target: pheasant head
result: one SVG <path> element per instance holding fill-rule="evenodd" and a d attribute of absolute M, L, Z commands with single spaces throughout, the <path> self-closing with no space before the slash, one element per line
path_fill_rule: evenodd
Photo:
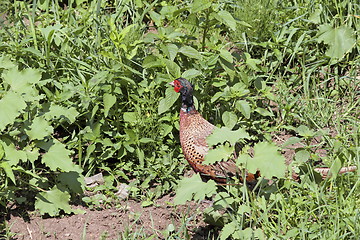
<path fill-rule="evenodd" d="M 169 83 L 172 87 L 173 86 L 175 91 L 181 94 L 182 104 L 182 109 L 187 112 L 188 112 L 193 109 L 194 109 L 193 92 L 193 86 L 189 81 L 184 78 L 179 78 Z"/>

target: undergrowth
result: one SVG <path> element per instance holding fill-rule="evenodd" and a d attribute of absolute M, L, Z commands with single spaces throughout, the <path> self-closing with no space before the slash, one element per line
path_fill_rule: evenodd
<path fill-rule="evenodd" d="M 358 208 L 360 196 L 358 172 L 341 175 L 336 174 L 342 166 L 359 165 L 360 160 L 359 113 L 359 50 L 360 6 L 351 1 L 323 1 L 309 0 L 284 2 L 272 0 L 250 1 L 127 1 L 71 1 L 60 4 L 56 1 L 16 1 L 0 4 L 0 71 L 1 75 L 0 92 L 0 196 L 1 216 L 7 216 L 10 205 L 35 207 L 43 215 L 57 216 L 74 212 L 69 203 L 77 202 L 85 189 L 84 178 L 102 172 L 106 177 L 105 191 L 114 192 L 120 183 L 130 184 L 130 196 L 149 205 L 163 194 L 177 191 L 176 204 L 182 204 L 189 200 L 199 201 L 212 196 L 215 204 L 203 213 L 206 221 L 220 231 L 219 239 L 324 239 L 356 239 L 360 234 L 358 224 L 360 213 Z M 219 127 L 225 126 L 211 143 L 239 141 L 244 147 L 237 162 L 240 167 L 252 170 L 260 169 L 266 179 L 272 179 L 272 184 L 263 178 L 252 193 L 242 186 L 217 186 L 211 181 L 204 183 L 195 175 L 190 179 L 182 177 L 187 166 L 181 152 L 178 136 L 178 95 L 166 85 L 176 77 L 184 77 L 194 83 L 197 107 L 204 117 Z M 174 226 L 162 233 L 170 238 L 189 237 L 185 217 L 183 225 L 178 229 Z M 330 166 L 332 175 L 321 182 L 313 166 Z M 288 167 L 280 151 L 294 150 Z M 225 159 L 232 154 L 232 150 L 223 148 L 216 151 Z M 300 175 L 298 183 L 291 179 L 292 170 Z M 222 160 L 213 155 L 205 160 L 210 163 Z M 2 228 L 5 237 L 11 234 L 5 222 Z M 136 236 L 129 230 L 121 234 L 124 238 Z M 235 138 L 224 138 L 230 130 L 235 130 Z M 275 145 L 273 141 L 284 135 L 288 136 Z M 254 149 L 255 155 L 248 153 L 250 147 Z"/>

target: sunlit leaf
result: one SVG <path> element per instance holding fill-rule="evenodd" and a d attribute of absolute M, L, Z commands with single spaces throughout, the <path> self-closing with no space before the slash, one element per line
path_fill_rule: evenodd
<path fill-rule="evenodd" d="M 204 160 L 203 164 L 213 164 L 219 161 L 226 160 L 224 161 L 228 160 L 234 151 L 233 147 L 230 147 L 227 143 L 226 145 L 222 145 L 218 146 L 214 149 L 210 149 L 208 153 L 207 153 L 205 157 L 205 162 Z"/>
<path fill-rule="evenodd" d="M 72 210 L 70 204 L 69 206 L 70 195 L 68 192 L 64 192 L 59 190 L 55 185 L 51 190 L 45 192 L 41 192 L 36 195 L 35 208 L 39 210 L 42 215 L 44 214 L 48 214 L 51 216 L 55 216 L 59 215 L 61 209 L 62 210 L 68 214 L 72 213 Z"/>
<path fill-rule="evenodd" d="M 11 91 L 6 93 L 0 101 L 0 107 L 1 111 L 0 118 L 0 131 L 4 130 L 4 129 L 8 124 L 13 123 L 17 116 L 19 116 L 22 111 L 26 108 L 26 104 L 22 97 L 14 92 Z"/>
<path fill-rule="evenodd" d="M 50 125 L 48 121 L 47 121 L 42 117 L 36 117 L 32 122 L 28 129 L 26 130 L 25 131 L 30 138 L 30 139 L 35 140 L 35 139 L 40 140 L 41 140 L 47 136 L 50 136 L 53 132 L 53 127 L 51 126 Z"/>
<path fill-rule="evenodd" d="M 240 100 L 236 102 L 235 106 L 243 115 L 246 119 L 249 119 L 250 117 L 251 110 L 250 106 L 248 102 L 244 100 Z"/>
<path fill-rule="evenodd" d="M 226 127 L 222 127 L 224 128 L 216 128 L 211 135 L 209 135 L 207 139 L 207 143 L 211 146 L 211 145 L 215 145 L 219 143 L 222 143 L 227 141 L 232 145 L 233 145 L 240 139 L 247 138 L 251 137 L 249 135 L 244 129 L 240 128 L 239 129 L 235 131 L 230 131 L 232 130 Z"/>
<path fill-rule="evenodd" d="M 232 129 L 235 125 L 236 124 L 238 119 L 236 114 L 232 112 L 227 111 L 225 112 L 224 112 L 222 116 L 222 120 L 224 124 L 227 128 Z"/>
<path fill-rule="evenodd" d="M 105 93 L 103 97 L 104 107 L 104 113 L 105 117 L 107 117 L 110 109 L 116 102 L 116 96 L 113 95 L 109 93 Z"/>

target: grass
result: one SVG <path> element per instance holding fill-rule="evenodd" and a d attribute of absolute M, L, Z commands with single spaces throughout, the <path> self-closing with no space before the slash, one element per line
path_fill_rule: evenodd
<path fill-rule="evenodd" d="M 0 116 L 0 193 L 1 215 L 7 215 L 9 202 L 20 204 L 27 202 L 42 213 L 54 216 L 72 212 L 70 202 L 76 201 L 85 188 L 82 178 L 101 172 L 106 176 L 102 191 L 108 201 L 113 197 L 118 184 L 125 182 L 132 186 L 130 197 L 149 204 L 162 195 L 179 191 L 178 183 L 186 169 L 178 138 L 178 95 L 167 89 L 167 83 L 177 77 L 185 77 L 194 82 L 199 108 L 203 116 L 219 127 L 241 128 L 249 134 L 249 139 L 241 139 L 246 146 L 254 147 L 260 142 L 272 142 L 273 134 L 281 133 L 298 139 L 291 166 L 302 171 L 299 183 L 279 175 L 274 186 L 259 185 L 260 191 L 252 193 L 236 186 L 213 188 L 213 198 L 216 204 L 203 213 L 207 222 L 218 227 L 220 239 L 232 238 L 287 239 L 356 239 L 360 234 L 358 224 L 360 213 L 358 208 L 360 196 L 358 172 L 332 176 L 321 182 L 311 169 L 317 166 L 331 167 L 333 173 L 342 166 L 360 165 L 359 96 L 359 6 L 351 1 L 322 1 L 304 0 L 291 3 L 272 0 L 246 1 L 173 1 L 165 2 L 113 1 L 71 2 L 65 7 L 56 1 L 0 3 L 0 74 L 0 102 L 6 118 Z M 162 234 L 170 238 L 190 238 L 187 229 L 190 217 L 184 215 L 181 226 L 170 226 Z M 135 230 L 130 227 L 120 235 L 124 239 L 148 238 L 143 230 Z M 11 233 L 5 221 L 2 227 L 2 235 L 10 239 Z M 24 189 L 30 194 L 22 195 Z"/>

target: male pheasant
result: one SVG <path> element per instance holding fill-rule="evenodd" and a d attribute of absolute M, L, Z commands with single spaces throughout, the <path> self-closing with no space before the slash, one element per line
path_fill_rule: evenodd
<path fill-rule="evenodd" d="M 183 78 L 179 78 L 168 84 L 173 86 L 175 91 L 181 94 L 182 106 L 180 112 L 180 141 L 185 158 L 191 166 L 195 172 L 199 172 L 204 179 L 213 179 L 218 183 L 225 184 L 229 178 L 233 176 L 240 175 L 239 170 L 233 159 L 221 162 L 211 165 L 207 165 L 203 164 L 204 159 L 209 149 L 206 139 L 216 127 L 202 117 L 200 113 L 194 108 L 193 93 L 193 87 L 190 82 Z M 254 174 L 246 173 L 246 181 L 247 185 L 252 187 L 256 184 L 257 179 L 260 175 L 259 171 Z M 315 172 L 319 172 L 325 179 L 329 174 L 329 168 L 315 168 Z M 351 172 L 356 171 L 357 167 L 355 166 L 348 167 L 344 167 L 339 170 L 339 173 Z M 293 178 L 297 181 L 297 177 L 294 174 Z"/>
<path fill-rule="evenodd" d="M 180 112 L 180 141 L 185 158 L 191 166 L 195 172 L 199 172 L 204 179 L 212 179 L 219 183 L 226 183 L 228 178 L 234 176 L 240 172 L 233 160 L 224 161 L 211 165 L 206 165 L 202 163 L 206 154 L 208 153 L 209 147 L 205 139 L 212 133 L 215 128 L 216 127 L 202 117 L 200 113 L 195 109 L 193 99 L 193 87 L 190 82 L 183 78 L 179 78 L 168 84 L 173 86 L 175 91 L 181 94 L 182 104 Z M 248 173 L 246 177 L 246 183 L 253 185 L 258 177 L 260 173 L 252 174 Z"/>

